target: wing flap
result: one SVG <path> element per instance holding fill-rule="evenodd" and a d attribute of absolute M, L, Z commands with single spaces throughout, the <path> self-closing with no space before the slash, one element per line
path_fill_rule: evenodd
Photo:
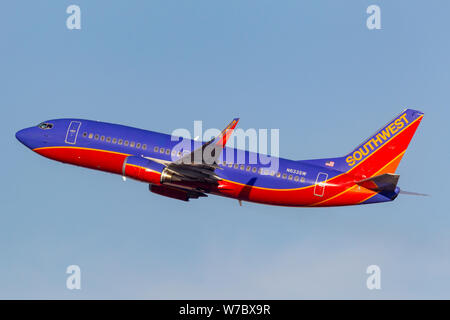
<path fill-rule="evenodd" d="M 207 195 L 201 192 L 193 190 L 187 190 L 171 186 L 159 185 L 150 184 L 149 186 L 149 190 L 154 193 L 171 198 L 172 198 L 184 201 L 188 201 L 191 199 L 197 199 L 200 197 L 207 197 Z"/>

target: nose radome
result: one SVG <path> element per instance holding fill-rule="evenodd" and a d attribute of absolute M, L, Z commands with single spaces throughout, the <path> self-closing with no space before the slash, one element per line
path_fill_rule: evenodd
<path fill-rule="evenodd" d="M 35 136 L 35 132 L 33 127 L 29 128 L 26 128 L 19 131 L 15 135 L 18 140 L 24 145 L 29 148 L 33 148 L 35 144 L 36 137 Z"/>
<path fill-rule="evenodd" d="M 17 131 L 15 135 L 18 140 L 23 144 L 27 144 L 25 143 L 27 134 L 27 129 L 22 129 L 22 130 Z"/>

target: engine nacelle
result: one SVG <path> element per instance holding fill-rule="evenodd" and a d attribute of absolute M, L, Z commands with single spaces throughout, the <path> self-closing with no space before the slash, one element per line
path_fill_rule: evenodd
<path fill-rule="evenodd" d="M 124 161 L 122 169 L 122 175 L 137 180 L 150 183 L 158 186 L 161 182 L 161 174 L 165 167 L 164 165 L 140 156 L 128 156 Z"/>
<path fill-rule="evenodd" d="M 167 168 L 166 168 L 162 171 L 160 180 L 162 184 L 167 183 L 175 183 L 183 181 L 181 177 L 177 174 L 171 170 Z"/>
<path fill-rule="evenodd" d="M 154 193 L 164 196 L 180 200 L 187 201 L 189 200 L 190 196 L 189 197 L 189 192 L 187 191 L 182 190 L 163 185 L 156 185 L 150 184 L 149 186 L 149 190 Z"/>

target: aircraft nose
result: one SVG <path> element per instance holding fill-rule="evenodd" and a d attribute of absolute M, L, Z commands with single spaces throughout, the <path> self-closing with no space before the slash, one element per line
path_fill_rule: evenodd
<path fill-rule="evenodd" d="M 23 145 L 26 138 L 26 134 L 27 136 L 26 131 L 27 131 L 26 129 L 22 129 L 22 130 L 17 131 L 15 135 L 18 140 L 22 143 L 23 143 Z"/>
<path fill-rule="evenodd" d="M 31 138 L 31 128 L 27 128 L 25 129 L 19 130 L 15 135 L 18 140 L 23 144 L 28 147 L 30 146 Z"/>

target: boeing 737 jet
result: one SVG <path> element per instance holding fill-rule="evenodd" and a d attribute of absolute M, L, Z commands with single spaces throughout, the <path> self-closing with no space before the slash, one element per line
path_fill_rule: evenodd
<path fill-rule="evenodd" d="M 151 192 L 168 197 L 186 201 L 212 194 L 240 200 L 280 206 L 309 207 L 354 205 L 393 201 L 401 191 L 397 185 L 399 177 L 395 172 L 423 116 L 422 112 L 410 109 L 406 109 L 348 154 L 340 157 L 298 161 L 272 157 L 271 163 L 277 163 L 276 169 L 263 161 L 259 154 L 225 146 L 240 119 L 235 119 L 215 138 L 205 143 L 184 139 L 184 149 L 180 147 L 181 138 L 177 139 L 170 135 L 116 124 L 80 119 L 58 119 L 45 121 L 36 126 L 17 131 L 16 138 L 23 144 L 40 155 L 57 161 L 116 174 L 147 183 Z M 235 160 L 229 162 L 228 155 L 232 155 Z"/>

